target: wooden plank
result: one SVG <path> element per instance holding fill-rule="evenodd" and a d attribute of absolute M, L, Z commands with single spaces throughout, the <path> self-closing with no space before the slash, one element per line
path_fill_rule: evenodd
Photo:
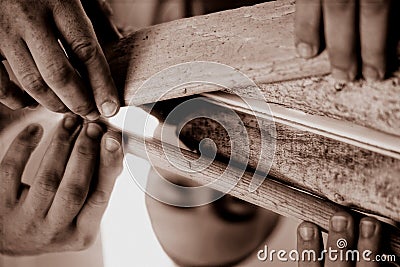
<path fill-rule="evenodd" d="M 393 219 L 400 222 L 400 158 L 396 157 L 385 155 L 360 147 L 288 125 L 276 121 L 276 133 L 270 131 L 269 127 L 260 127 L 257 123 L 264 120 L 238 111 L 238 118 L 230 112 L 215 108 L 212 103 L 205 101 L 203 105 L 197 104 L 195 114 L 202 117 L 190 121 L 186 120 L 191 114 L 185 114 L 178 123 L 178 129 L 183 126 L 180 132 L 180 137 L 190 149 L 198 149 L 201 140 L 208 138 L 215 142 L 220 160 L 225 161 L 231 159 L 231 150 L 234 145 L 236 150 L 242 151 L 240 162 L 247 163 L 245 149 L 250 149 L 249 159 L 247 165 L 254 170 L 265 170 L 273 152 L 273 162 L 268 174 L 283 182 L 308 191 L 342 205 L 370 212 Z M 261 139 L 261 130 L 265 136 L 272 136 L 276 143 L 275 149 L 262 146 Z M 248 144 L 244 135 L 238 140 L 230 137 L 232 132 L 243 132 L 239 119 L 246 128 L 248 137 Z M 232 127 L 229 134 L 222 125 L 228 125 Z"/>
<path fill-rule="evenodd" d="M 158 72 L 175 64 L 194 61 L 210 61 L 222 63 L 238 69 L 256 82 L 260 87 L 267 102 L 315 115 L 319 115 L 364 126 L 400 137 L 400 88 L 394 79 L 378 83 L 359 82 L 347 85 L 342 91 L 335 91 L 329 72 L 329 63 L 325 53 L 313 60 L 303 60 L 296 55 L 293 43 L 294 0 L 284 0 L 209 15 L 180 20 L 144 29 L 133 34 L 120 41 L 107 53 L 114 76 L 126 105 L 131 104 L 139 105 L 156 101 L 166 89 L 164 83 L 155 84 L 152 90 L 139 94 L 134 94 L 144 81 Z M 274 164 L 272 174 L 283 181 L 301 187 L 345 205 L 356 207 L 399 220 L 399 164 L 398 160 L 373 152 L 283 125 L 277 125 L 277 160 Z M 283 214 L 316 221 L 307 211 L 308 206 L 313 207 L 323 217 L 318 217 L 325 225 L 334 208 L 324 212 L 317 208 L 324 203 L 331 203 L 323 200 L 315 205 L 305 199 L 282 192 L 279 198 L 269 198 L 271 193 L 264 186 L 254 194 L 247 192 L 249 182 L 243 184 L 244 179 L 239 184 L 240 189 L 232 191 L 233 195 L 263 207 L 275 210 Z M 197 86 L 193 87 L 180 87 L 166 95 L 163 99 L 175 98 L 215 90 L 215 87 Z M 162 157 L 159 145 L 155 145 L 151 150 L 155 157 L 168 168 Z M 217 142 L 220 146 L 220 156 L 228 156 L 226 143 Z M 188 140 L 193 141 L 194 131 L 186 127 Z M 253 138 L 252 153 L 257 154 L 257 138 Z M 199 181 L 208 181 L 206 175 L 195 177 L 188 176 Z M 204 130 L 197 138 L 203 134 L 215 135 L 220 132 L 214 129 L 211 133 Z M 244 120 L 251 124 L 251 119 L 241 118 Z M 250 98 L 252 93 L 244 91 Z M 255 129 L 253 135 L 257 137 Z"/>
<path fill-rule="evenodd" d="M 262 185 L 254 192 L 249 192 L 248 188 L 253 174 L 250 172 L 246 172 L 241 176 L 241 171 L 230 167 L 227 179 L 221 180 L 220 178 L 222 174 L 226 169 L 226 164 L 215 160 L 209 167 L 200 172 L 187 172 L 182 170 L 190 168 L 190 161 L 198 160 L 198 155 L 187 150 L 182 150 L 184 157 L 182 157 L 176 152 L 172 145 L 164 143 L 154 138 L 145 138 L 132 134 L 124 136 L 125 152 L 131 153 L 149 160 L 153 165 L 193 180 L 200 184 L 207 185 L 217 190 L 223 191 L 228 187 L 235 185 L 229 193 L 231 195 L 256 205 L 276 212 L 281 215 L 308 221 L 312 222 L 318 225 L 326 231 L 329 226 L 329 219 L 336 212 L 344 208 L 327 200 L 310 195 L 287 186 L 271 179 L 266 179 Z M 394 253 L 399 256 L 400 254 L 400 233 L 399 229 L 385 223 L 383 224 L 384 234 L 384 242 L 383 247 L 387 253 Z M 361 215 L 352 212 L 356 217 Z M 237 182 L 238 174 L 241 179 Z M 173 162 L 175 166 L 170 163 Z"/>
<path fill-rule="evenodd" d="M 233 67 L 242 72 L 255 81 L 261 89 L 267 102 L 274 103 L 297 110 L 350 122 L 400 136 L 400 87 L 395 79 L 377 83 L 360 82 L 349 84 L 341 91 L 336 91 L 329 75 L 330 69 L 326 53 L 312 60 L 305 60 L 298 57 L 294 47 L 293 22 L 295 9 L 293 0 L 281 0 L 208 15 L 179 20 L 143 29 L 123 39 L 112 47 L 107 53 L 115 80 L 121 90 L 121 95 L 127 105 L 134 96 L 133 104 L 138 105 L 155 101 L 166 89 L 163 83 L 156 84 L 152 90 L 139 94 L 134 94 L 145 80 L 162 70 L 176 64 L 195 61 L 210 61 L 222 63 Z M 218 88 L 204 86 L 200 87 L 179 88 L 164 96 L 165 99 L 179 97 L 212 90 L 218 90 Z"/>

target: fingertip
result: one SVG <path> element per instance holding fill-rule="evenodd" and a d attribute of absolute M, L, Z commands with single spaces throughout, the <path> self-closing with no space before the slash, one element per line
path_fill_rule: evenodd
<path fill-rule="evenodd" d="M 374 67 L 366 64 L 363 65 L 363 69 L 362 71 L 364 79 L 369 82 L 372 81 L 378 81 L 383 79 L 384 77 L 384 73 L 386 72 L 377 69 L 377 68 Z"/>
<path fill-rule="evenodd" d="M 308 222 L 303 222 L 298 226 L 297 230 L 298 234 L 303 241 L 309 241 L 316 240 L 317 238 L 319 229 L 318 228 L 315 224 Z"/>
<path fill-rule="evenodd" d="M 333 78 L 337 81 L 344 82 L 348 82 L 350 80 L 347 73 L 344 71 L 338 68 L 333 67 L 331 73 Z"/>
<path fill-rule="evenodd" d="M 74 130 L 77 126 L 80 121 L 78 116 L 74 114 L 69 113 L 65 115 L 64 114 L 63 123 L 63 127 L 67 130 Z"/>
<path fill-rule="evenodd" d="M 40 124 L 34 123 L 32 124 L 31 124 L 26 128 L 27 132 L 28 135 L 34 137 L 41 137 L 43 133 L 43 128 Z"/>
<path fill-rule="evenodd" d="M 333 66 L 332 65 L 332 70 L 331 72 L 332 76 L 336 81 L 343 82 L 350 82 L 355 80 L 357 75 L 357 68 L 351 68 L 348 70 L 344 70 L 340 68 Z"/>
<path fill-rule="evenodd" d="M 360 222 L 360 237 L 366 239 L 370 239 L 379 234 L 381 228 L 380 225 L 379 221 L 373 218 L 369 217 L 364 217 L 366 218 L 362 218 Z"/>
<path fill-rule="evenodd" d="M 120 142 L 113 137 L 109 136 L 108 135 L 105 139 L 104 144 L 105 142 L 105 149 L 112 153 L 114 153 L 119 150 L 121 146 Z"/>
<path fill-rule="evenodd" d="M 116 132 L 109 131 L 103 136 L 102 145 L 102 155 L 101 159 L 102 165 L 107 166 L 105 167 L 110 167 L 112 166 L 113 168 L 108 170 L 114 170 L 111 172 L 120 173 L 122 170 L 122 166 L 123 152 L 121 142 L 122 144 L 122 139 L 121 134 Z"/>
<path fill-rule="evenodd" d="M 111 100 L 107 100 L 101 104 L 101 109 L 102 115 L 108 118 L 114 116 L 119 110 L 119 104 L 115 101 Z"/>
<path fill-rule="evenodd" d="M 99 119 L 100 115 L 100 113 L 96 110 L 94 110 L 92 111 L 83 117 L 86 119 L 90 121 L 95 121 Z"/>
<path fill-rule="evenodd" d="M 318 52 L 318 48 L 315 46 L 304 42 L 300 42 L 296 45 L 296 49 L 299 56 L 303 58 L 308 59 L 316 56 Z"/>
<path fill-rule="evenodd" d="M 25 143 L 29 143 L 33 146 L 36 146 L 39 142 L 41 139 L 43 135 L 43 128 L 40 124 L 34 123 L 29 125 L 21 132 L 21 133 L 18 138 L 23 142 Z M 32 143 L 33 141 L 33 145 Z"/>
<path fill-rule="evenodd" d="M 91 122 L 87 124 L 86 130 L 86 134 L 89 138 L 94 140 L 98 140 L 103 133 L 103 129 L 102 128 L 99 124 Z"/>
<path fill-rule="evenodd" d="M 346 212 L 336 212 L 332 217 L 330 221 L 330 229 L 328 230 L 331 230 L 335 232 L 340 233 L 344 232 L 350 229 L 352 229 L 351 228 L 353 224 L 353 219 L 351 215 Z"/>

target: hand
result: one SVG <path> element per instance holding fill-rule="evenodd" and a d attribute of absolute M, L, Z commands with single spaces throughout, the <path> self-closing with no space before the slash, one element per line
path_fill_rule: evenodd
<path fill-rule="evenodd" d="M 103 134 L 103 130 L 98 124 L 92 123 L 81 125 L 77 116 L 67 115 L 57 128 L 40 164 L 34 180 L 30 187 L 21 183 L 21 178 L 30 155 L 40 141 L 43 130 L 39 125 L 33 124 L 29 126 L 16 137 L 2 160 L 0 164 L 0 241 L 0 253 L 15 255 L 25 255 L 70 250 L 80 250 L 88 247 L 96 239 L 102 215 L 107 206 L 114 183 L 122 168 L 122 161 L 121 136 L 111 132 Z"/>
<path fill-rule="evenodd" d="M 360 220 L 359 233 L 355 231 L 356 227 L 353 218 L 348 214 L 344 212 L 338 212 L 331 217 L 327 245 L 325 256 L 325 266 L 342 266 L 340 267 L 354 266 L 361 267 L 366 266 L 370 267 L 375 266 L 380 266 L 378 261 L 372 261 L 380 251 L 381 227 L 380 223 L 375 219 L 371 217 L 366 217 Z M 324 266 L 324 262 L 311 259 L 306 256 L 303 260 L 301 256 L 304 250 L 310 251 L 314 251 L 317 259 L 321 257 L 323 248 L 322 236 L 321 232 L 317 226 L 309 222 L 304 222 L 299 225 L 297 233 L 297 250 L 300 256 L 299 266 L 315 267 L 320 266 Z M 346 251 L 356 249 L 359 251 L 359 262 L 352 261 L 352 255 L 350 252 L 346 261 Z M 343 261 L 340 260 L 340 251 L 343 250 Z M 329 254 L 329 247 L 332 251 L 331 257 Z M 370 254 L 367 250 L 371 251 Z"/>
<path fill-rule="evenodd" d="M 395 1 L 387 0 L 362 0 L 358 1 L 354 0 L 296 0 L 296 24 L 295 28 L 296 40 L 296 45 L 299 55 L 305 58 L 310 58 L 315 56 L 322 50 L 323 42 L 325 41 L 331 63 L 333 77 L 341 81 L 351 81 L 355 79 L 361 68 L 364 79 L 371 80 L 379 80 L 384 79 L 387 71 L 389 54 L 390 46 L 389 39 L 397 35 L 397 25 L 392 30 L 388 27 L 394 23 L 390 21 L 392 15 L 397 16 L 395 9 L 398 10 Z M 358 64 L 360 57 L 362 60 L 362 64 Z M 324 35 L 326 40 L 322 40 Z"/>
<path fill-rule="evenodd" d="M 88 0 L 68 0 L 0 0 L 0 53 L 6 59 L 19 82 L 22 86 L 23 91 L 11 82 L 4 66 L 0 63 L 0 102 L 14 109 L 20 108 L 33 103 L 29 95 L 45 107 L 56 112 L 65 112 L 69 110 L 90 120 L 98 119 L 100 113 L 106 117 L 113 116 L 119 109 L 118 93 L 113 81 L 108 64 L 96 37 L 93 27 L 81 4 L 88 6 Z M 59 39 L 62 44 L 63 48 L 59 45 Z M 97 0 L 93 2 L 98 7 Z M 100 23 L 96 19 L 97 24 L 104 25 Z"/>

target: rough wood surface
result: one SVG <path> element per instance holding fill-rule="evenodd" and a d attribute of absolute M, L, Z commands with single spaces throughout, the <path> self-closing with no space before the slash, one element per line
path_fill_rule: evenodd
<path fill-rule="evenodd" d="M 181 157 L 172 146 L 153 138 L 144 139 L 133 134 L 124 138 L 125 142 L 125 150 L 138 156 L 149 160 L 155 166 L 178 174 L 193 180 L 201 184 L 207 184 L 211 187 L 217 190 L 223 191 L 228 187 L 232 185 L 237 185 L 228 193 L 231 195 L 256 205 L 273 211 L 281 215 L 308 221 L 312 222 L 318 225 L 323 229 L 327 230 L 329 226 L 329 218 L 336 212 L 344 208 L 327 200 L 315 197 L 311 195 L 299 191 L 271 179 L 266 179 L 262 185 L 256 191 L 251 193 L 248 189 L 253 173 L 247 172 L 242 176 L 240 171 L 230 168 L 227 179 L 220 179 L 221 175 L 226 169 L 226 164 L 215 160 L 209 167 L 200 172 L 187 172 L 181 170 L 191 168 L 190 161 L 198 160 L 198 155 L 186 150 L 182 150 L 184 157 Z M 384 241 L 383 248 L 388 253 L 394 252 L 396 255 L 400 256 L 400 230 L 387 224 L 384 224 Z M 238 175 L 241 178 L 237 184 Z M 360 214 L 353 213 L 356 217 Z M 170 163 L 173 162 L 174 166 Z"/>
<path fill-rule="evenodd" d="M 266 127 L 259 127 L 255 118 L 249 115 L 237 112 L 247 131 L 250 150 L 248 166 L 254 169 L 261 169 L 274 152 L 273 163 L 268 174 L 279 180 L 294 186 L 308 191 L 342 205 L 378 214 L 400 222 L 400 160 L 392 157 L 383 155 L 326 137 L 288 126 L 276 123 L 276 135 L 272 132 L 273 138 L 276 142 L 275 150 L 266 148 L 262 153 L 260 128 L 266 136 L 272 135 Z M 246 151 L 245 135 L 238 140 L 231 138 L 221 125 L 228 124 L 233 127 L 230 131 L 238 132 L 243 131 L 237 117 L 233 116 L 231 112 L 220 112 L 217 116 L 210 104 L 205 104 L 203 108 L 197 108 L 196 114 L 200 114 L 204 117 L 192 120 L 185 124 L 180 133 L 180 138 L 192 149 L 198 149 L 201 140 L 208 138 L 215 142 L 220 160 L 227 160 L 231 158 L 232 141 L 239 151 Z M 243 155 L 243 162 L 246 162 L 246 155 Z M 186 122 L 185 118 L 182 118 L 182 123 Z M 260 161 L 260 166 L 256 167 Z"/>
<path fill-rule="evenodd" d="M 268 102 L 274 103 L 313 114 L 317 114 L 356 123 L 396 135 L 400 135 L 400 87 L 394 78 L 380 83 L 370 83 L 360 82 L 347 85 L 340 93 L 334 89 L 332 80 L 329 75 L 330 69 L 326 53 L 312 60 L 305 60 L 297 57 L 294 46 L 293 23 L 295 9 L 293 0 L 282 0 L 208 15 L 179 20 L 143 29 L 123 39 L 112 47 L 107 53 L 116 82 L 121 89 L 125 104 L 129 104 L 132 97 L 135 105 L 152 102 L 158 99 L 160 93 L 166 90 L 162 82 L 154 87 L 151 91 L 140 94 L 134 94 L 145 80 L 158 72 L 175 64 L 196 61 L 210 61 L 222 63 L 233 67 L 247 75 L 258 84 Z M 210 87 L 191 87 L 185 89 L 179 88 L 163 98 L 173 98 L 218 89 Z"/>

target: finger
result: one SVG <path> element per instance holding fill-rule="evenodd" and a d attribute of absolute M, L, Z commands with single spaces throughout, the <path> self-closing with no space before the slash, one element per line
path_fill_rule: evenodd
<path fill-rule="evenodd" d="M 26 199 L 23 203 L 25 210 L 31 213 L 32 215 L 44 217 L 46 215 L 56 193 L 63 175 L 70 155 L 74 140 L 80 128 L 80 125 L 78 117 L 73 115 L 66 115 L 57 128 L 39 166 L 35 179 L 29 191 Z"/>
<path fill-rule="evenodd" d="M 90 120 L 96 120 L 99 116 L 92 94 L 85 86 L 82 80 L 78 75 L 74 68 L 70 64 L 64 52 L 60 46 L 56 38 L 46 25 L 35 25 L 35 28 L 27 31 L 24 37 L 28 47 L 32 54 L 32 56 L 44 80 L 65 105 L 73 112 Z"/>
<path fill-rule="evenodd" d="M 122 170 L 122 164 L 123 154 L 121 146 L 121 135 L 119 134 L 108 132 L 103 136 L 102 141 L 98 177 L 92 181 L 92 185 L 93 191 L 91 192 L 80 213 L 77 220 L 77 226 L 80 231 L 94 236 L 99 228 L 102 217 L 107 207 L 116 179 Z"/>
<path fill-rule="evenodd" d="M 83 9 L 79 1 L 60 1 L 54 11 L 54 16 L 56 24 L 65 42 L 79 62 L 83 64 L 84 68 L 83 76 L 89 80 L 98 109 L 102 115 L 108 117 L 115 115 L 119 109 L 119 100 L 117 90 L 114 84 L 108 64 L 102 50 L 99 45 L 92 26 Z"/>
<path fill-rule="evenodd" d="M 358 243 L 357 248 L 361 255 L 360 260 L 357 264 L 357 267 L 375 267 L 379 266 L 379 262 L 375 261 L 375 257 L 380 251 L 381 226 L 379 222 L 375 219 L 370 217 L 364 217 L 360 222 L 360 230 Z"/>
<path fill-rule="evenodd" d="M 355 265 L 353 261 L 346 259 L 346 252 L 354 247 L 355 243 L 355 239 L 354 220 L 348 213 L 344 212 L 339 212 L 334 214 L 330 221 L 329 232 L 327 244 L 327 249 L 336 250 L 336 253 L 332 253 L 332 255 L 327 256 L 325 262 L 325 266 L 346 267 Z M 343 260 L 342 261 L 340 255 L 344 255 Z"/>
<path fill-rule="evenodd" d="M 326 45 L 328 49 L 332 70 L 332 74 L 335 79 L 346 81 L 350 81 L 354 80 L 357 74 L 357 55 L 356 48 L 358 32 L 356 25 L 356 0 L 323 0 L 323 8 Z"/>
<path fill-rule="evenodd" d="M 7 72 L 4 66 L 0 62 L 0 102 L 9 108 L 14 110 L 26 107 L 34 104 L 35 102 L 30 96 L 18 87 L 15 83 L 11 81 Z"/>
<path fill-rule="evenodd" d="M 81 0 L 82 5 L 87 15 L 92 23 L 97 37 L 102 47 L 107 45 L 118 40 L 122 37 L 117 28 L 111 20 L 112 16 L 112 10 L 110 6 L 106 1 L 100 0 Z"/>
<path fill-rule="evenodd" d="M 362 70 L 364 78 L 368 80 L 380 80 L 384 78 L 386 70 L 386 54 L 388 43 L 387 44 L 389 22 L 390 0 L 360 0 L 360 27 L 361 51 L 363 66 Z"/>
<path fill-rule="evenodd" d="M 86 199 L 91 181 L 96 168 L 99 155 L 100 144 L 100 140 L 102 133 L 101 127 L 95 123 L 89 123 L 84 126 L 76 141 L 67 165 L 64 175 L 48 213 L 47 218 L 49 220 L 49 224 L 59 227 L 66 227 L 71 223 L 81 209 Z"/>
<path fill-rule="evenodd" d="M 296 39 L 296 45 L 297 51 L 300 56 L 304 58 L 310 58 L 316 56 L 320 50 L 321 30 L 321 17 L 322 11 L 321 0 L 297 0 L 296 3 L 295 33 Z"/>
<path fill-rule="evenodd" d="M 52 111 L 63 113 L 68 111 L 68 109 L 61 101 L 58 97 L 48 86 L 43 79 L 35 64 L 33 59 L 26 46 L 22 41 L 17 41 L 14 43 L 6 46 L 2 49 L 8 60 L 7 60 L 16 77 L 25 91 L 37 101 L 38 103 Z"/>
<path fill-rule="evenodd" d="M 309 222 L 303 222 L 298 226 L 297 233 L 297 250 L 299 254 L 299 258 L 298 265 L 300 267 L 316 267 L 323 266 L 323 259 L 321 259 L 322 249 L 323 245 L 321 232 L 316 225 Z"/>
<path fill-rule="evenodd" d="M 41 126 L 36 124 L 32 124 L 27 127 L 14 139 L 0 164 L 0 195 L 3 200 L 2 203 L 9 207 L 14 205 L 16 202 L 23 172 L 31 154 L 39 143 L 43 133 L 43 130 Z"/>

